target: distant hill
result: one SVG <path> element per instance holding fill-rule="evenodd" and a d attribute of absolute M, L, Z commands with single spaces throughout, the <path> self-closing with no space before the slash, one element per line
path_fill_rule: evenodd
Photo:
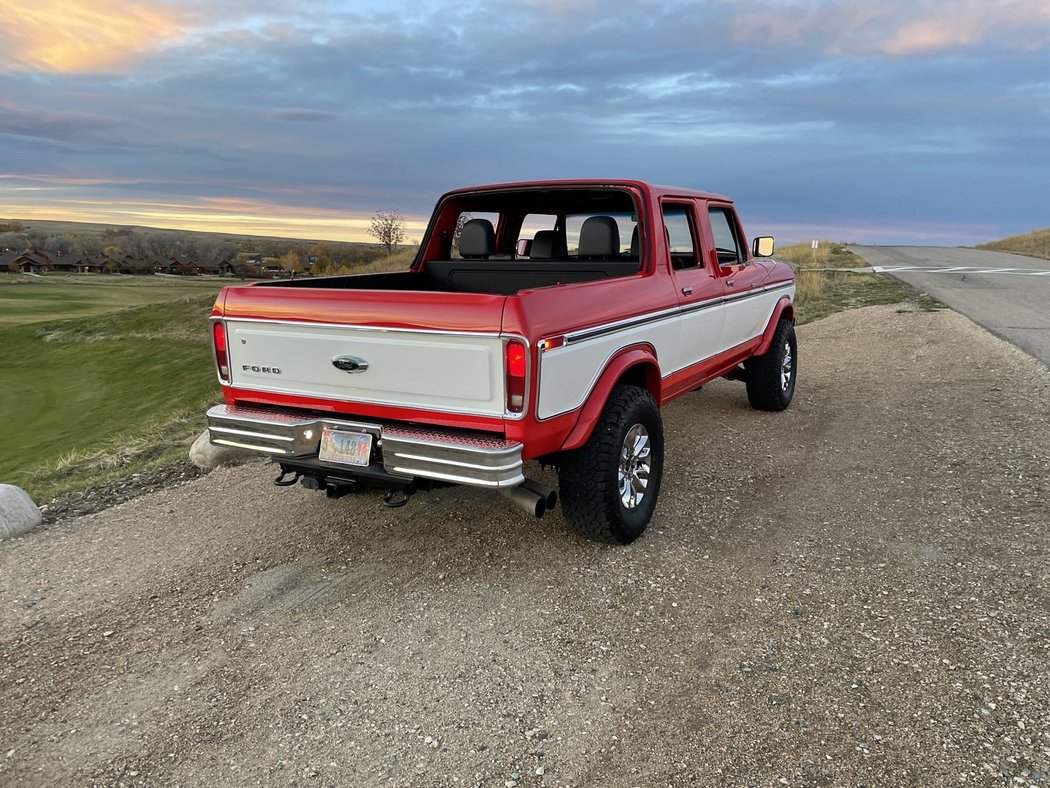
<path fill-rule="evenodd" d="M 983 249 L 1008 252 L 1046 259 L 1050 259 L 1050 227 L 1033 231 L 978 245 L 978 249 Z"/>
<path fill-rule="evenodd" d="M 48 254 L 97 256 L 103 254 L 112 259 L 121 259 L 126 256 L 152 260 L 175 258 L 196 261 L 230 261 L 247 254 L 258 254 L 264 264 L 276 265 L 278 260 L 290 254 L 309 270 L 313 263 L 319 263 L 317 270 L 335 269 L 371 262 L 386 255 L 383 247 L 375 243 L 321 241 L 311 239 L 196 231 L 140 226 L 65 221 L 0 219 L 0 254 L 29 250 Z M 286 261 L 288 270 L 292 270 L 295 261 Z"/>
<path fill-rule="evenodd" d="M 62 235 L 73 234 L 86 238 L 107 239 L 135 232 L 144 233 L 160 233 L 166 236 L 183 237 L 189 240 L 207 240 L 238 243 L 254 240 L 267 241 L 296 246 L 318 243 L 318 239 L 196 231 L 137 225 L 109 224 L 71 221 L 17 219 L 18 218 L 0 218 L 0 231 L 6 229 L 5 225 L 12 223 L 20 225 L 23 231 L 36 231 L 40 233 Z M 379 244 L 360 242 L 328 242 L 340 246 L 365 248 L 370 249 L 379 248 Z"/>

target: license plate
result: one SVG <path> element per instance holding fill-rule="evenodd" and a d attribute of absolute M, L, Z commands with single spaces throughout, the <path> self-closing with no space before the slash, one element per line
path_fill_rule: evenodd
<path fill-rule="evenodd" d="M 372 434 L 327 428 L 323 428 L 318 456 L 320 460 L 352 465 L 363 466 L 369 465 L 372 440 Z"/>

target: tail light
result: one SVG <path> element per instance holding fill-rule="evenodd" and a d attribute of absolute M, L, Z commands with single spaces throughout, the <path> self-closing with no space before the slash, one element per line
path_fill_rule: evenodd
<path fill-rule="evenodd" d="M 506 410 L 511 413 L 520 413 L 524 411 L 527 375 L 527 348 L 522 341 L 513 339 L 506 342 L 505 349 L 506 399 Z"/>
<path fill-rule="evenodd" d="M 230 383 L 230 371 L 228 357 L 225 328 L 223 322 L 216 320 L 212 325 L 213 342 L 215 357 L 219 378 L 222 383 Z"/>

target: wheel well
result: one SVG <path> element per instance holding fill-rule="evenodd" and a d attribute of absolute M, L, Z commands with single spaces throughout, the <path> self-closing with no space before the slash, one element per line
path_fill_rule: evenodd
<path fill-rule="evenodd" d="M 659 380 L 658 373 L 654 366 L 650 364 L 639 363 L 625 370 L 617 380 L 617 385 L 629 385 L 647 390 L 659 402 Z"/>
<path fill-rule="evenodd" d="M 789 304 L 782 310 L 780 317 L 789 321 L 793 324 L 795 322 L 793 305 Z"/>

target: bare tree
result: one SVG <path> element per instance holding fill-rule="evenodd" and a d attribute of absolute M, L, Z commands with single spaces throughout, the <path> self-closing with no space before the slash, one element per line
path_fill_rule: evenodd
<path fill-rule="evenodd" d="M 453 234 L 452 243 L 452 249 L 458 253 L 460 238 L 465 224 L 473 218 L 472 214 L 469 212 L 461 212 L 457 219 Z"/>
<path fill-rule="evenodd" d="M 405 238 L 405 218 L 399 211 L 377 211 L 372 218 L 370 227 L 369 234 L 377 239 L 386 249 L 389 256 Z"/>

